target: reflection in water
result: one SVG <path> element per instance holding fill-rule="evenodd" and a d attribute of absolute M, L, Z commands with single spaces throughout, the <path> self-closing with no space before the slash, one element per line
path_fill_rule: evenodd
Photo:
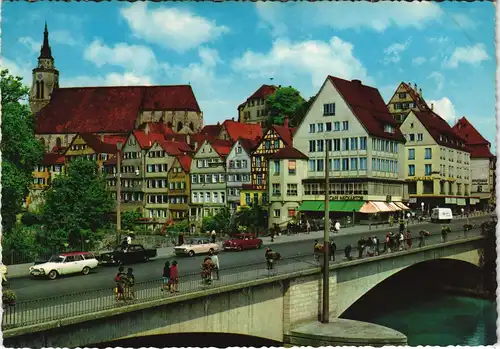
<path fill-rule="evenodd" d="M 237 347 L 282 347 L 283 343 L 257 337 L 236 334 L 214 333 L 174 333 L 175 334 L 137 337 L 109 342 L 88 345 L 87 347 L 101 348 L 114 347 L 128 347 L 132 348 L 149 347 L 155 347 L 159 348 L 166 347 L 214 347 L 218 348 Z"/>

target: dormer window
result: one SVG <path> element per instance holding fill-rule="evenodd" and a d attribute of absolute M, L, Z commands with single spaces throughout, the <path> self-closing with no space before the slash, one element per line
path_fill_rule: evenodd
<path fill-rule="evenodd" d="M 391 125 L 386 124 L 384 127 L 384 132 L 389 133 L 394 133 L 394 127 Z"/>

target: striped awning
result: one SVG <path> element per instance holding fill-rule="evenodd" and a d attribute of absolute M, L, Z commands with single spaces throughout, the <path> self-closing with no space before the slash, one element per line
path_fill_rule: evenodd
<path fill-rule="evenodd" d="M 410 210 L 410 208 L 406 206 L 406 205 L 401 202 L 395 202 L 393 203 L 397 205 L 397 206 L 403 210 Z"/>

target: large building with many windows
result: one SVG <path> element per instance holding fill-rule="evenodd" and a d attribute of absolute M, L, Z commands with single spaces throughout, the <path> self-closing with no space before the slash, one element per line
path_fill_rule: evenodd
<path fill-rule="evenodd" d="M 332 215 L 352 217 L 352 213 L 390 213 L 399 212 L 407 208 L 402 202 L 405 196 L 404 165 L 404 138 L 376 88 L 364 85 L 358 80 L 349 81 L 335 77 L 328 76 L 294 136 L 294 147 L 309 157 L 307 176 L 303 181 L 303 202 L 299 210 L 306 215 L 322 214 L 324 210 L 325 188 L 325 160 L 327 146 L 330 151 L 329 155 L 330 181 L 330 208 Z"/>
<path fill-rule="evenodd" d="M 393 116 L 397 123 L 400 124 L 404 121 L 410 110 L 419 111 L 425 111 L 431 109 L 427 104 L 423 98 L 422 89 L 417 87 L 415 82 L 412 88 L 411 83 L 401 82 L 397 88 L 394 94 L 387 105 L 389 111 Z"/>
<path fill-rule="evenodd" d="M 263 126 L 267 119 L 269 114 L 269 108 L 267 104 L 267 98 L 275 92 L 279 87 L 272 85 L 262 85 L 259 89 L 252 94 L 247 100 L 238 106 L 238 121 L 245 123 L 255 123 Z"/>
<path fill-rule="evenodd" d="M 410 111 L 400 128 L 407 140 L 405 156 L 406 168 L 405 168 L 411 207 L 429 213 L 432 208 L 438 207 L 450 207 L 456 210 L 466 209 L 471 196 L 470 189 L 471 183 L 470 156 L 463 139 L 456 134 L 445 120 L 429 109 L 428 111 L 422 112 Z"/>

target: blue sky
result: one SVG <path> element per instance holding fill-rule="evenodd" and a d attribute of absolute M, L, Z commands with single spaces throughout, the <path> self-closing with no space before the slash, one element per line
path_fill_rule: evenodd
<path fill-rule="evenodd" d="M 306 99 L 315 94 L 328 74 L 348 79 L 359 79 L 378 88 L 387 102 L 400 81 L 416 82 L 428 103 L 433 102 L 438 113 L 453 124 L 455 117 L 467 116 L 493 145 L 496 132 L 495 126 L 495 6 L 490 2 L 400 3 L 159 3 L 105 3 L 3 2 L 2 7 L 2 65 L 31 83 L 31 69 L 35 67 L 42 40 L 44 21 L 48 22 L 52 51 L 60 76 L 60 87 L 79 86 L 162 84 L 192 84 L 207 124 L 237 116 L 236 107 L 262 84 L 269 83 L 295 86 Z"/>

